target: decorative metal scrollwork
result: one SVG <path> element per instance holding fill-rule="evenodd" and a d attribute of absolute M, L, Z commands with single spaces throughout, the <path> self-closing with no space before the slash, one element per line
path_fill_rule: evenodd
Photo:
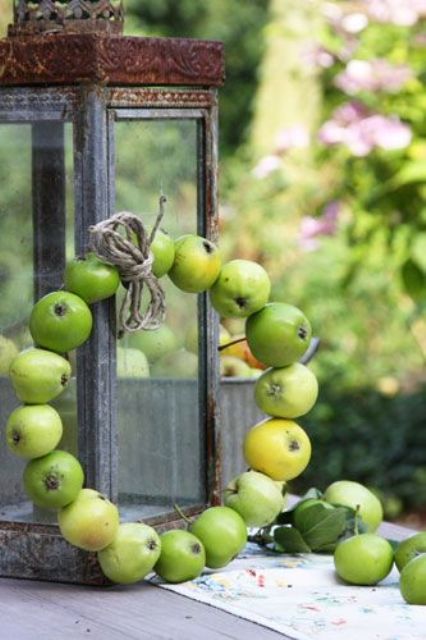
<path fill-rule="evenodd" d="M 123 0 L 14 0 L 14 24 L 9 29 L 10 35 L 34 34 L 40 32 L 65 30 L 74 32 L 97 31 L 121 32 L 124 18 Z"/>

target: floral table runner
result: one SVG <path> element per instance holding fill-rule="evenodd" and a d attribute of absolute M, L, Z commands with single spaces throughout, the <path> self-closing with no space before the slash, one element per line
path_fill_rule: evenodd
<path fill-rule="evenodd" d="M 376 587 L 355 587 L 342 584 L 335 575 L 332 556 L 311 554 L 291 555 L 280 555 L 267 552 L 249 544 L 245 551 L 224 570 L 213 572 L 206 572 L 196 580 L 176 585 L 165 584 L 153 577 L 153 582 L 166 589 L 221 609 L 284 634 L 296 640 L 389 640 L 426 640 L 426 607 L 410 606 L 403 601 L 398 585 L 398 572 L 395 568 L 387 578 Z"/>

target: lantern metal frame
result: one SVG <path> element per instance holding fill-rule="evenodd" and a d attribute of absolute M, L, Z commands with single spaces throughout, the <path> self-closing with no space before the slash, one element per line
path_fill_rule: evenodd
<path fill-rule="evenodd" d="M 0 123 L 32 123 L 34 272 L 42 275 L 35 282 L 35 298 L 61 286 L 60 276 L 65 264 L 64 198 L 65 194 L 64 123 L 73 124 L 74 182 L 76 234 L 75 239 L 76 252 L 83 253 L 87 248 L 89 227 L 114 213 L 114 121 L 140 119 L 191 119 L 197 122 L 198 153 L 198 232 L 215 241 L 218 233 L 217 182 L 218 88 L 224 80 L 223 48 L 220 42 L 170 38 L 140 38 L 94 33 L 71 33 L 19 34 L 19 30 L 11 29 L 12 36 L 0 41 Z M 117 501 L 117 431 L 115 385 L 115 301 L 104 301 L 94 307 L 94 329 L 90 340 L 79 349 L 77 368 L 79 441 L 79 458 L 86 472 L 86 483 Z M 92 584 L 106 583 L 94 555 L 72 547 L 62 538 L 56 525 L 0 520 L 0 575 L 7 576 Z M 206 295 L 199 295 L 201 377 L 199 381 L 200 409 L 205 441 L 207 500 L 183 511 L 190 516 L 220 501 L 220 432 L 218 427 L 217 400 L 219 383 L 217 350 L 218 322 Z M 179 525 L 180 519 L 175 513 L 145 520 L 161 529 Z M 55 251 L 47 240 L 53 224 L 57 238 Z"/>

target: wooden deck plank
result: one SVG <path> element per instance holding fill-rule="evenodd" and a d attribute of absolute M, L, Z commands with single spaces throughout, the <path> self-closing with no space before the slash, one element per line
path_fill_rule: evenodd
<path fill-rule="evenodd" d="M 40 638 L 44 640 L 79 640 L 84 637 L 93 640 L 187 640 L 198 639 L 211 640 L 289 640 L 286 636 L 213 607 L 146 583 L 133 586 L 91 587 L 23 580 L 0 579 L 0 637 L 21 640 L 33 640 Z M 384 523 L 379 531 L 386 537 L 399 540 L 414 534 L 413 530 Z"/>
<path fill-rule="evenodd" d="M 1 579 L 0 584 L 0 613 L 2 638 L 12 637 L 17 640 L 33 640 L 40 637 L 44 640 L 64 640 L 86 638 L 93 640 L 134 640 L 187 640 L 200 637 L 204 640 L 279 640 L 286 640 L 285 636 L 212 607 L 148 584 L 126 587 L 96 588 L 21 580 Z"/>

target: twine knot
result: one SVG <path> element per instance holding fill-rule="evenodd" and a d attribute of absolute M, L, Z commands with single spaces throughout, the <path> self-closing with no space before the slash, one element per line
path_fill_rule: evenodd
<path fill-rule="evenodd" d="M 91 248 L 100 260 L 116 266 L 119 272 L 121 280 L 126 289 L 126 293 L 121 305 L 119 313 L 119 325 L 118 338 L 122 337 L 125 332 L 133 332 L 143 329 L 150 330 L 157 329 L 164 322 L 166 310 L 165 294 L 156 276 L 152 273 L 153 257 L 150 247 L 163 217 L 166 200 L 166 196 L 161 196 L 159 202 L 159 211 L 151 234 L 148 233 L 141 219 L 133 213 L 123 211 L 115 214 L 109 218 L 89 228 Z M 151 299 L 144 314 L 140 311 L 144 286 L 148 289 Z"/>

